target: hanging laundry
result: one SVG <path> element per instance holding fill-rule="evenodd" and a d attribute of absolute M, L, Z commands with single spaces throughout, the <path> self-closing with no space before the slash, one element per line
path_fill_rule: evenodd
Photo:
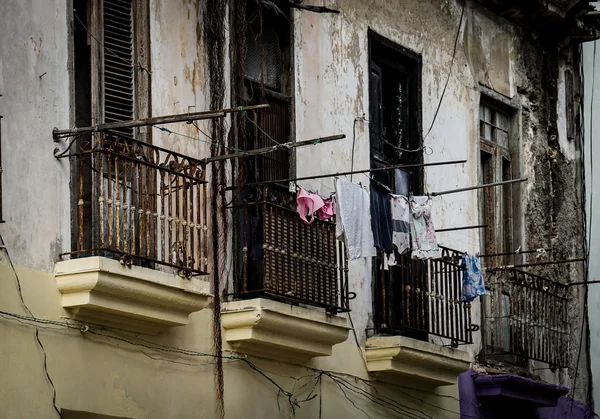
<path fill-rule="evenodd" d="M 481 267 L 480 258 L 472 255 L 464 254 L 462 257 L 463 279 L 462 284 L 462 302 L 469 302 L 477 297 L 485 294 L 485 290 L 484 279 Z"/>
<path fill-rule="evenodd" d="M 391 201 L 392 223 L 392 240 L 398 253 L 402 255 L 410 249 L 410 210 L 409 201 L 406 196 L 391 194 Z M 396 260 L 393 256 L 388 263 L 393 266 L 396 265 Z"/>
<path fill-rule="evenodd" d="M 373 257 L 376 253 L 370 219 L 371 215 L 370 208 L 370 200 L 369 193 L 362 187 L 344 179 L 336 178 L 335 183 L 337 210 L 336 234 L 339 239 L 345 242 L 349 261 L 363 257 Z"/>
<path fill-rule="evenodd" d="M 323 200 L 324 204 L 317 212 L 318 218 L 322 220 L 329 220 L 335 213 L 335 206 L 333 198 L 327 198 Z"/>
<path fill-rule="evenodd" d="M 383 250 L 385 254 L 389 254 L 393 253 L 392 232 L 392 219 L 390 197 L 389 190 L 388 190 L 372 181 L 370 191 L 371 213 L 371 224 L 374 240 L 374 244 L 377 249 Z"/>
<path fill-rule="evenodd" d="M 401 169 L 395 169 L 395 194 L 400 195 L 409 196 L 409 173 Z"/>
<path fill-rule="evenodd" d="M 441 257 L 440 251 L 437 242 L 436 234 L 432 219 L 432 210 L 429 197 L 425 196 L 413 197 L 410 202 L 411 219 L 410 224 L 411 228 L 412 250 L 412 259 L 433 259 Z"/>
<path fill-rule="evenodd" d="M 301 219 L 307 224 L 312 224 L 315 218 L 314 213 L 320 210 L 324 206 L 324 202 L 322 198 L 318 195 L 310 192 L 305 191 L 303 188 L 299 188 L 296 199 L 297 203 L 297 210 L 299 214 Z M 311 219 L 307 219 L 308 216 Z"/>

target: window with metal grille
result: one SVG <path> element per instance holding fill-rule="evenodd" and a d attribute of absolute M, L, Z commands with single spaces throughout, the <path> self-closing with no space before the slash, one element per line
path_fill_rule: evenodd
<path fill-rule="evenodd" d="M 149 65 L 148 49 L 149 39 L 148 0 L 73 0 L 73 32 L 75 100 L 75 125 L 79 127 L 132 120 L 149 116 L 149 78 L 146 69 Z M 99 190 L 112 191 L 113 195 L 130 197 L 125 201 L 128 206 L 142 205 L 132 201 L 138 187 L 130 180 L 124 181 L 125 164 L 112 158 L 98 166 L 97 155 L 88 154 L 82 161 L 83 166 L 72 165 L 73 184 L 78 184 L 81 177 L 81 191 L 72 191 L 72 208 L 78 208 L 78 202 L 84 202 L 82 211 L 89 216 L 75 222 L 84 224 L 83 247 L 90 249 L 93 242 L 98 242 L 103 227 L 111 227 L 105 214 L 96 208 L 92 208 L 93 197 Z M 115 139 L 120 137 L 150 142 L 149 134 L 145 128 L 122 128 L 90 137 L 80 144 L 94 144 L 102 134 Z M 109 181 L 110 166 L 119 168 L 120 178 Z M 79 243 L 74 233 L 72 242 Z"/>
<path fill-rule="evenodd" d="M 242 148 L 247 149 L 255 149 L 285 143 L 291 141 L 292 109 L 293 103 L 291 95 L 292 83 L 291 58 L 292 42 L 289 6 L 281 0 L 273 3 L 276 10 L 248 1 L 246 16 L 246 25 L 243 32 L 245 47 L 244 74 L 245 82 L 244 100 L 246 104 L 268 103 L 270 108 L 248 114 L 250 120 L 246 125 L 246 134 Z M 285 149 L 281 149 L 248 160 L 250 180 L 261 181 L 284 179 L 291 175 L 290 152 Z"/>
<path fill-rule="evenodd" d="M 370 168 L 384 168 L 392 165 L 421 163 L 423 161 L 421 129 L 421 58 L 417 55 L 371 31 L 369 31 L 369 97 L 370 103 L 369 112 Z M 408 288 L 425 290 L 425 279 L 427 275 L 427 266 L 421 261 L 411 261 L 410 256 L 398 257 L 402 262 L 388 270 L 384 269 L 383 254 L 379 254 L 373 263 L 374 303 L 375 332 L 382 334 L 406 334 L 419 339 L 426 339 L 428 335 L 426 321 L 429 317 L 427 305 L 420 299 L 410 300 L 406 298 Z M 403 187 L 405 193 L 421 194 L 423 190 L 422 169 L 411 169 L 407 171 L 409 180 L 408 191 Z M 372 173 L 374 181 L 386 186 L 392 191 L 397 191 L 396 173 L 391 170 Z M 406 280 L 412 281 L 408 286 Z"/>

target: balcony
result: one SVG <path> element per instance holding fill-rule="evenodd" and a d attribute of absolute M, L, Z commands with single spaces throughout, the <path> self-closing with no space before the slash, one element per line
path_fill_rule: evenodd
<path fill-rule="evenodd" d="M 244 203 L 237 208 L 237 216 L 241 224 L 239 239 L 241 247 L 241 253 L 238 258 L 237 275 L 237 291 L 234 296 L 243 299 L 263 297 L 285 302 L 319 307 L 332 314 L 349 311 L 349 301 L 352 294 L 348 290 L 348 267 L 343 244 L 336 239 L 335 222 L 316 220 L 311 225 L 303 223 L 296 210 L 296 201 L 294 195 L 275 187 L 265 187 L 260 189 L 248 190 L 241 195 Z"/>
<path fill-rule="evenodd" d="M 472 344 L 472 332 L 477 330 L 477 326 L 471 324 L 471 304 L 463 302 L 461 293 L 462 281 L 461 253 L 447 248 L 442 248 L 442 258 L 434 260 L 414 260 L 408 255 L 401 257 L 399 263 L 388 271 L 381 270 L 379 278 L 375 278 L 375 333 L 382 335 L 399 335 L 411 337 L 420 340 L 428 340 L 430 335 L 448 339 L 455 348 L 462 344 Z"/>
<path fill-rule="evenodd" d="M 488 273 L 486 280 L 487 293 L 483 299 L 484 320 L 482 333 L 484 342 L 481 358 L 487 361 L 497 361 L 527 368 L 528 361 L 532 360 L 547 363 L 551 368 L 566 367 L 568 362 L 568 286 L 515 268 Z"/>
<path fill-rule="evenodd" d="M 336 238 L 334 222 L 315 220 L 310 226 L 302 222 L 295 208 L 295 198 L 286 189 L 270 186 L 256 189 L 248 189 L 241 191 L 235 213 L 238 227 L 237 241 L 239 251 L 236 255 L 236 290 L 230 297 L 237 300 L 226 304 L 223 314 L 223 325 L 226 339 L 235 349 L 245 353 L 264 355 L 270 353 L 273 358 L 302 362 L 312 357 L 330 355 L 332 346 L 345 340 L 349 330 L 345 317 L 336 315 L 349 310 L 349 301 L 353 295 L 348 289 L 348 270 L 344 247 Z"/>
<path fill-rule="evenodd" d="M 457 349 L 459 345 L 472 343 L 472 333 L 479 328 L 471 322 L 471 304 L 462 302 L 462 253 L 442 247 L 442 258 L 433 260 L 412 260 L 410 255 L 402 256 L 396 266 L 390 267 L 390 271 L 378 270 L 374 285 L 375 325 L 374 333 L 378 336 L 367 339 L 367 364 L 370 372 L 388 380 L 411 382 L 418 382 L 426 387 L 455 384 L 458 374 L 469 368 L 470 358 L 468 352 Z M 429 343 L 430 338 L 435 336 L 442 344 Z"/>
<path fill-rule="evenodd" d="M 90 137 L 83 136 L 73 141 L 65 152 L 55 157 L 70 159 L 74 174 L 72 196 L 74 220 L 74 250 L 60 255 L 63 261 L 57 263 L 56 272 L 57 283 L 62 295 L 63 306 L 77 319 L 111 325 L 127 329 L 155 332 L 165 327 L 185 324 L 190 313 L 202 309 L 208 302 L 208 284 L 192 277 L 206 274 L 208 269 L 208 243 L 206 205 L 206 186 L 204 166 L 199 160 L 128 138 L 118 137 L 108 133 L 97 133 Z"/>

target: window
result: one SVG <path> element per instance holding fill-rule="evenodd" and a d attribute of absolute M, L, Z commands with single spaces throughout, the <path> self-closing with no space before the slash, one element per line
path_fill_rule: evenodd
<path fill-rule="evenodd" d="M 518 165 L 513 162 L 514 156 L 511 135 L 511 118 L 510 111 L 487 101 L 482 101 L 479 110 L 480 160 L 480 183 L 487 184 L 510 180 L 517 177 Z M 482 253 L 489 254 L 512 252 L 517 248 L 515 237 L 515 207 L 514 194 L 518 191 L 518 187 L 514 183 L 500 187 L 495 187 L 482 189 L 481 195 L 481 214 L 482 224 L 486 226 L 483 230 L 482 245 Z M 490 265 L 497 264 L 503 264 L 508 258 L 497 257 L 499 258 L 486 258 L 484 262 Z"/>
<path fill-rule="evenodd" d="M 75 126 L 82 127 L 149 117 L 149 35 L 148 0 L 73 0 L 73 44 L 75 99 Z M 144 186 L 140 192 L 129 167 L 121 160 L 87 153 L 78 164 L 72 164 L 72 184 L 78 186 L 72 190 L 72 208 L 78 208 L 74 215 L 73 248 L 92 249 L 93 243 L 106 242 L 108 247 L 122 246 L 126 253 L 133 252 L 136 240 L 132 237 L 129 243 L 112 243 L 107 234 L 117 228 L 119 218 L 113 218 L 113 211 L 96 203 L 123 200 L 123 208 L 143 207 L 151 211 L 154 204 L 148 192 L 153 190 L 153 186 Z M 148 128 L 122 128 L 103 135 L 150 142 Z M 97 136 L 85 138 L 77 144 L 91 144 L 101 138 Z M 103 200 L 98 196 L 100 192 L 104 194 Z"/>
<path fill-rule="evenodd" d="M 421 140 L 421 64 L 420 57 L 413 53 L 370 31 L 369 120 L 369 128 L 371 168 L 378 168 L 398 164 L 422 163 Z M 411 169 L 409 173 L 411 191 L 416 194 L 422 193 L 422 169 Z M 387 185 L 393 190 L 396 179 L 393 171 L 382 171 L 372 174 L 376 180 Z M 412 152 L 405 150 L 417 150 Z"/>
<path fill-rule="evenodd" d="M 270 108 L 248 115 L 255 122 L 247 124 L 245 142 L 241 148 L 250 149 L 266 147 L 291 141 L 292 112 L 291 29 L 289 6 L 283 1 L 276 1 L 272 8 L 259 5 L 255 2 L 247 2 L 245 27 L 243 34 L 245 45 L 245 54 L 243 66 L 244 78 L 244 103 L 249 104 L 268 103 Z M 249 160 L 252 180 L 261 181 L 278 180 L 288 178 L 291 170 L 289 150 L 281 149 Z"/>
<path fill-rule="evenodd" d="M 424 160 L 421 149 L 421 60 L 418 55 L 370 31 L 369 36 L 370 69 L 369 86 L 369 122 L 370 160 L 371 168 L 383 168 L 391 165 L 420 163 Z M 420 339 L 427 339 L 428 306 L 422 298 L 417 298 L 408 290 L 425 290 L 427 266 L 421 261 L 412 261 L 410 255 L 401 257 L 398 265 L 384 270 L 382 255 L 378 255 L 373 264 L 374 318 L 375 332 L 381 334 L 401 334 Z M 408 169 L 408 192 L 419 195 L 423 190 L 422 169 Z M 385 185 L 393 191 L 397 188 L 395 171 L 379 171 L 372 174 L 374 180 Z"/>
<path fill-rule="evenodd" d="M 76 126 L 88 126 L 104 122 L 108 123 L 143 118 L 149 116 L 149 84 L 148 35 L 147 0 L 74 0 L 73 22 L 74 28 L 73 40 L 74 50 Z M 118 134 L 139 139 L 142 133 L 129 128 L 116 131 Z"/>
<path fill-rule="evenodd" d="M 514 120 L 515 110 L 486 98 L 482 98 L 479 108 L 480 184 L 486 184 L 506 181 L 519 177 L 518 137 L 515 133 Z M 488 255 L 514 252 L 519 246 L 518 226 L 520 222 L 519 184 L 509 184 L 504 186 L 484 188 L 480 192 L 481 224 L 485 225 L 481 232 L 481 252 Z M 512 288 L 503 284 L 503 276 L 493 275 L 487 279 L 486 294 L 482 299 L 482 336 L 484 340 L 481 355 L 486 359 L 515 364 L 521 361 L 513 356 L 515 349 L 514 335 L 518 330 L 514 329 L 510 320 L 514 314 L 515 307 L 510 304 L 519 301 L 519 294 L 514 294 Z M 489 266 L 498 266 L 520 263 L 520 256 L 513 254 L 482 258 L 482 264 Z"/>

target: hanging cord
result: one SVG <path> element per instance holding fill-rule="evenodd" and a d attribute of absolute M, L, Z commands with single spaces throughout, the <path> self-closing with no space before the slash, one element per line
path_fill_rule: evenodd
<path fill-rule="evenodd" d="M 164 127 L 158 126 L 152 126 L 155 128 L 163 132 L 165 132 L 169 135 L 173 134 L 174 135 L 193 140 L 201 142 L 214 146 L 223 147 L 231 151 L 236 152 L 244 152 L 241 150 L 226 146 L 222 143 L 217 141 L 211 141 L 203 140 L 199 138 L 176 132 Z M 209 139 L 213 139 L 205 134 Z"/>
<path fill-rule="evenodd" d="M 434 151 L 431 147 L 423 145 L 417 148 L 413 149 L 409 149 L 401 147 L 390 142 L 380 133 L 369 125 L 369 129 L 371 133 L 372 133 L 381 139 L 384 143 L 393 148 L 401 153 L 405 152 L 408 153 L 412 153 L 419 152 L 423 151 L 425 155 L 432 155 Z"/>
<path fill-rule="evenodd" d="M 245 118 L 249 121 L 264 135 L 270 140 L 278 146 L 283 147 L 285 146 L 274 139 L 268 134 L 252 119 L 247 115 L 247 112 L 240 107 L 240 111 Z"/>
<path fill-rule="evenodd" d="M 466 3 L 467 0 L 463 0 L 464 2 L 462 8 L 458 27 L 455 39 L 452 57 L 448 74 L 442 93 L 431 124 L 424 138 L 425 140 L 430 133 L 436 121 L 446 90 L 451 76 L 452 70 L 456 55 L 459 37 L 461 31 L 465 9 Z"/>
<path fill-rule="evenodd" d="M 53 395 L 52 399 L 53 407 L 57 414 L 62 419 L 63 417 L 56 403 L 56 395 L 57 397 L 56 389 L 47 367 L 47 354 L 45 348 L 40 339 L 39 334 L 39 327 L 35 324 L 35 336 L 36 342 L 43 354 L 43 370 L 52 390 Z M 25 302 L 22 291 L 21 282 L 11 259 L 7 248 L 1 234 L 0 235 L 0 244 L 8 261 L 15 278 L 19 298 L 28 315 L 33 318 L 35 317 Z"/>
<path fill-rule="evenodd" d="M 592 77 L 590 103 L 590 191 L 591 189 L 590 198 L 589 226 L 587 220 L 585 204 L 583 206 L 584 215 L 583 225 L 587 227 L 583 232 L 587 232 L 587 240 L 584 240 L 584 250 L 587 260 L 584 266 L 584 282 L 585 286 L 583 298 L 583 315 L 578 346 L 577 357 L 571 399 L 571 406 L 569 415 L 571 415 L 573 407 L 573 402 L 577 385 L 578 372 L 581 359 L 584 332 L 588 313 L 588 288 L 587 284 L 589 273 L 589 260 L 592 231 L 593 203 L 593 173 L 593 118 L 595 81 L 596 63 L 597 41 L 593 41 Z M 585 124 L 582 120 L 582 132 L 581 134 L 582 144 L 581 150 L 585 152 L 584 135 Z M 591 386 L 588 385 L 587 401 L 589 406 L 592 396 L 591 391 Z M 585 168 L 582 173 L 583 181 L 583 197 L 585 201 Z M 585 111 L 585 104 L 582 96 L 581 103 L 582 119 Z M 591 377 L 591 366 L 588 356 L 587 367 L 588 376 Z M 587 343 L 588 355 L 590 345 L 589 326 L 588 324 Z M 583 50 L 580 46 L 580 66 L 582 61 Z M 582 155 L 582 163 L 585 167 L 585 155 Z M 584 83 L 583 76 L 584 73 L 582 68 L 582 84 Z"/>

